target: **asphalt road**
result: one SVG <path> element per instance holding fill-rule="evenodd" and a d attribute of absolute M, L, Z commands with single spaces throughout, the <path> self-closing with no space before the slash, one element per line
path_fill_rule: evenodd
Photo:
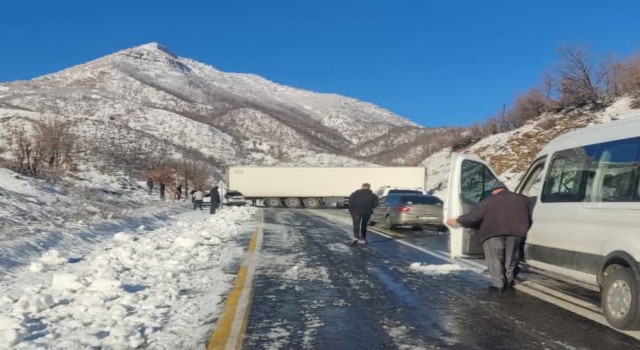
<path fill-rule="evenodd" d="M 403 244 L 394 239 L 370 232 L 368 246 L 348 246 L 350 228 L 339 220 L 328 220 L 327 215 L 339 218 L 345 214 L 339 212 L 277 209 L 265 209 L 264 214 L 263 241 L 254 284 L 254 293 L 243 348 L 248 349 L 574 349 L 625 349 L 640 348 L 640 341 L 517 290 L 502 293 L 489 291 L 487 278 L 473 271 L 465 270 L 439 275 L 409 268 L 411 264 L 443 265 L 451 263 Z M 435 250 L 444 249 L 442 237 L 434 232 L 399 230 L 398 235 Z"/>

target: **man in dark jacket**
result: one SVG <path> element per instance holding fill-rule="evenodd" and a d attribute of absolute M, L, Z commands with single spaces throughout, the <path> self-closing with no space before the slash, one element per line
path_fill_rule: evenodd
<path fill-rule="evenodd" d="M 370 184 L 364 183 L 360 189 L 352 193 L 349 198 L 349 211 L 353 220 L 353 233 L 354 235 L 352 244 L 361 243 L 367 244 L 366 238 L 367 226 L 374 209 L 378 204 L 378 198 L 370 189 Z"/>
<path fill-rule="evenodd" d="M 519 249 L 532 223 L 531 217 L 530 202 L 526 196 L 510 192 L 503 183 L 497 183 L 491 190 L 491 195 L 483 200 L 468 213 L 453 219 L 449 219 L 447 223 L 451 226 L 459 224 L 465 227 L 479 227 L 478 235 L 483 242 L 483 248 L 491 279 L 491 289 L 503 290 L 514 285 L 514 272 L 518 265 L 520 256 Z"/>
<path fill-rule="evenodd" d="M 219 192 L 219 188 L 218 186 L 214 186 L 211 190 L 209 194 L 211 198 L 210 213 L 211 214 L 215 214 L 215 213 L 217 209 L 220 205 L 221 200 Z"/>

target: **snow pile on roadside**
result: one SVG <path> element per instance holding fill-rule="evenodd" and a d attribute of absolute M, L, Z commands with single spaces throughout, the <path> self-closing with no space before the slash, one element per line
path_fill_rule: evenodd
<path fill-rule="evenodd" d="M 41 269 L 25 269 L 13 285 L 30 286 L 20 290 L 9 291 L 0 304 L 0 349 L 12 346 L 18 349 L 53 348 L 58 349 L 93 348 L 132 348 L 147 347 L 155 349 L 191 349 L 203 345 L 221 306 L 222 295 L 230 288 L 234 276 L 226 273 L 222 269 L 235 261 L 243 254 L 243 248 L 234 243 L 234 238 L 250 231 L 242 227 L 243 222 L 253 217 L 255 208 L 224 208 L 215 217 L 198 211 L 184 214 L 173 225 L 152 231 L 117 234 L 112 241 L 97 247 L 96 251 L 77 263 L 58 264 L 64 259 L 59 252 L 46 252 L 41 260 Z M 39 286 L 34 280 L 44 281 Z"/>
<path fill-rule="evenodd" d="M 415 262 L 410 265 L 410 269 L 422 272 L 429 275 L 443 275 L 453 273 L 451 272 L 466 270 L 460 266 L 456 264 L 433 264 L 433 265 L 418 263 L 420 262 Z"/>

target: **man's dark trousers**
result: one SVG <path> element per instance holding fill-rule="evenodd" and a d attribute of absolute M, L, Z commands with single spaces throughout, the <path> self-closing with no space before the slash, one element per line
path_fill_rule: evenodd
<path fill-rule="evenodd" d="M 360 238 L 366 240 L 367 226 L 371 216 L 370 214 L 364 215 L 354 213 L 352 214 L 353 224 L 353 230 L 354 238 L 356 239 Z"/>
<path fill-rule="evenodd" d="M 499 236 L 486 239 L 483 244 L 486 262 L 488 267 L 492 285 L 497 288 L 509 287 L 513 282 L 515 275 L 515 270 L 518 265 L 520 256 L 519 251 L 520 245 L 524 238 L 519 236 Z"/>

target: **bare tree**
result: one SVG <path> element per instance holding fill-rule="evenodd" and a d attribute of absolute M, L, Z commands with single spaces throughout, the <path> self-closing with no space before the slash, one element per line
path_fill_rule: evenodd
<path fill-rule="evenodd" d="M 35 135 L 36 141 L 39 145 L 44 153 L 44 161 L 50 170 L 55 171 L 61 169 L 64 164 L 68 164 L 71 160 L 72 154 L 77 136 L 72 132 L 73 123 L 60 118 L 51 117 L 42 122 L 36 123 L 35 130 Z"/>
<path fill-rule="evenodd" d="M 593 61 L 587 49 L 581 46 L 572 47 L 566 46 L 562 46 L 557 50 L 562 59 L 559 72 L 560 78 L 559 90 L 561 103 L 565 106 L 576 105 L 581 105 L 589 103 L 598 104 L 600 101 L 602 85 L 606 74 L 604 69 Z"/>
<path fill-rule="evenodd" d="M 33 176 L 38 175 L 41 169 L 41 165 L 45 156 L 42 144 L 38 142 L 33 133 L 23 126 L 14 126 L 9 128 L 7 134 L 9 146 L 13 160 L 13 169 L 20 173 Z"/>

